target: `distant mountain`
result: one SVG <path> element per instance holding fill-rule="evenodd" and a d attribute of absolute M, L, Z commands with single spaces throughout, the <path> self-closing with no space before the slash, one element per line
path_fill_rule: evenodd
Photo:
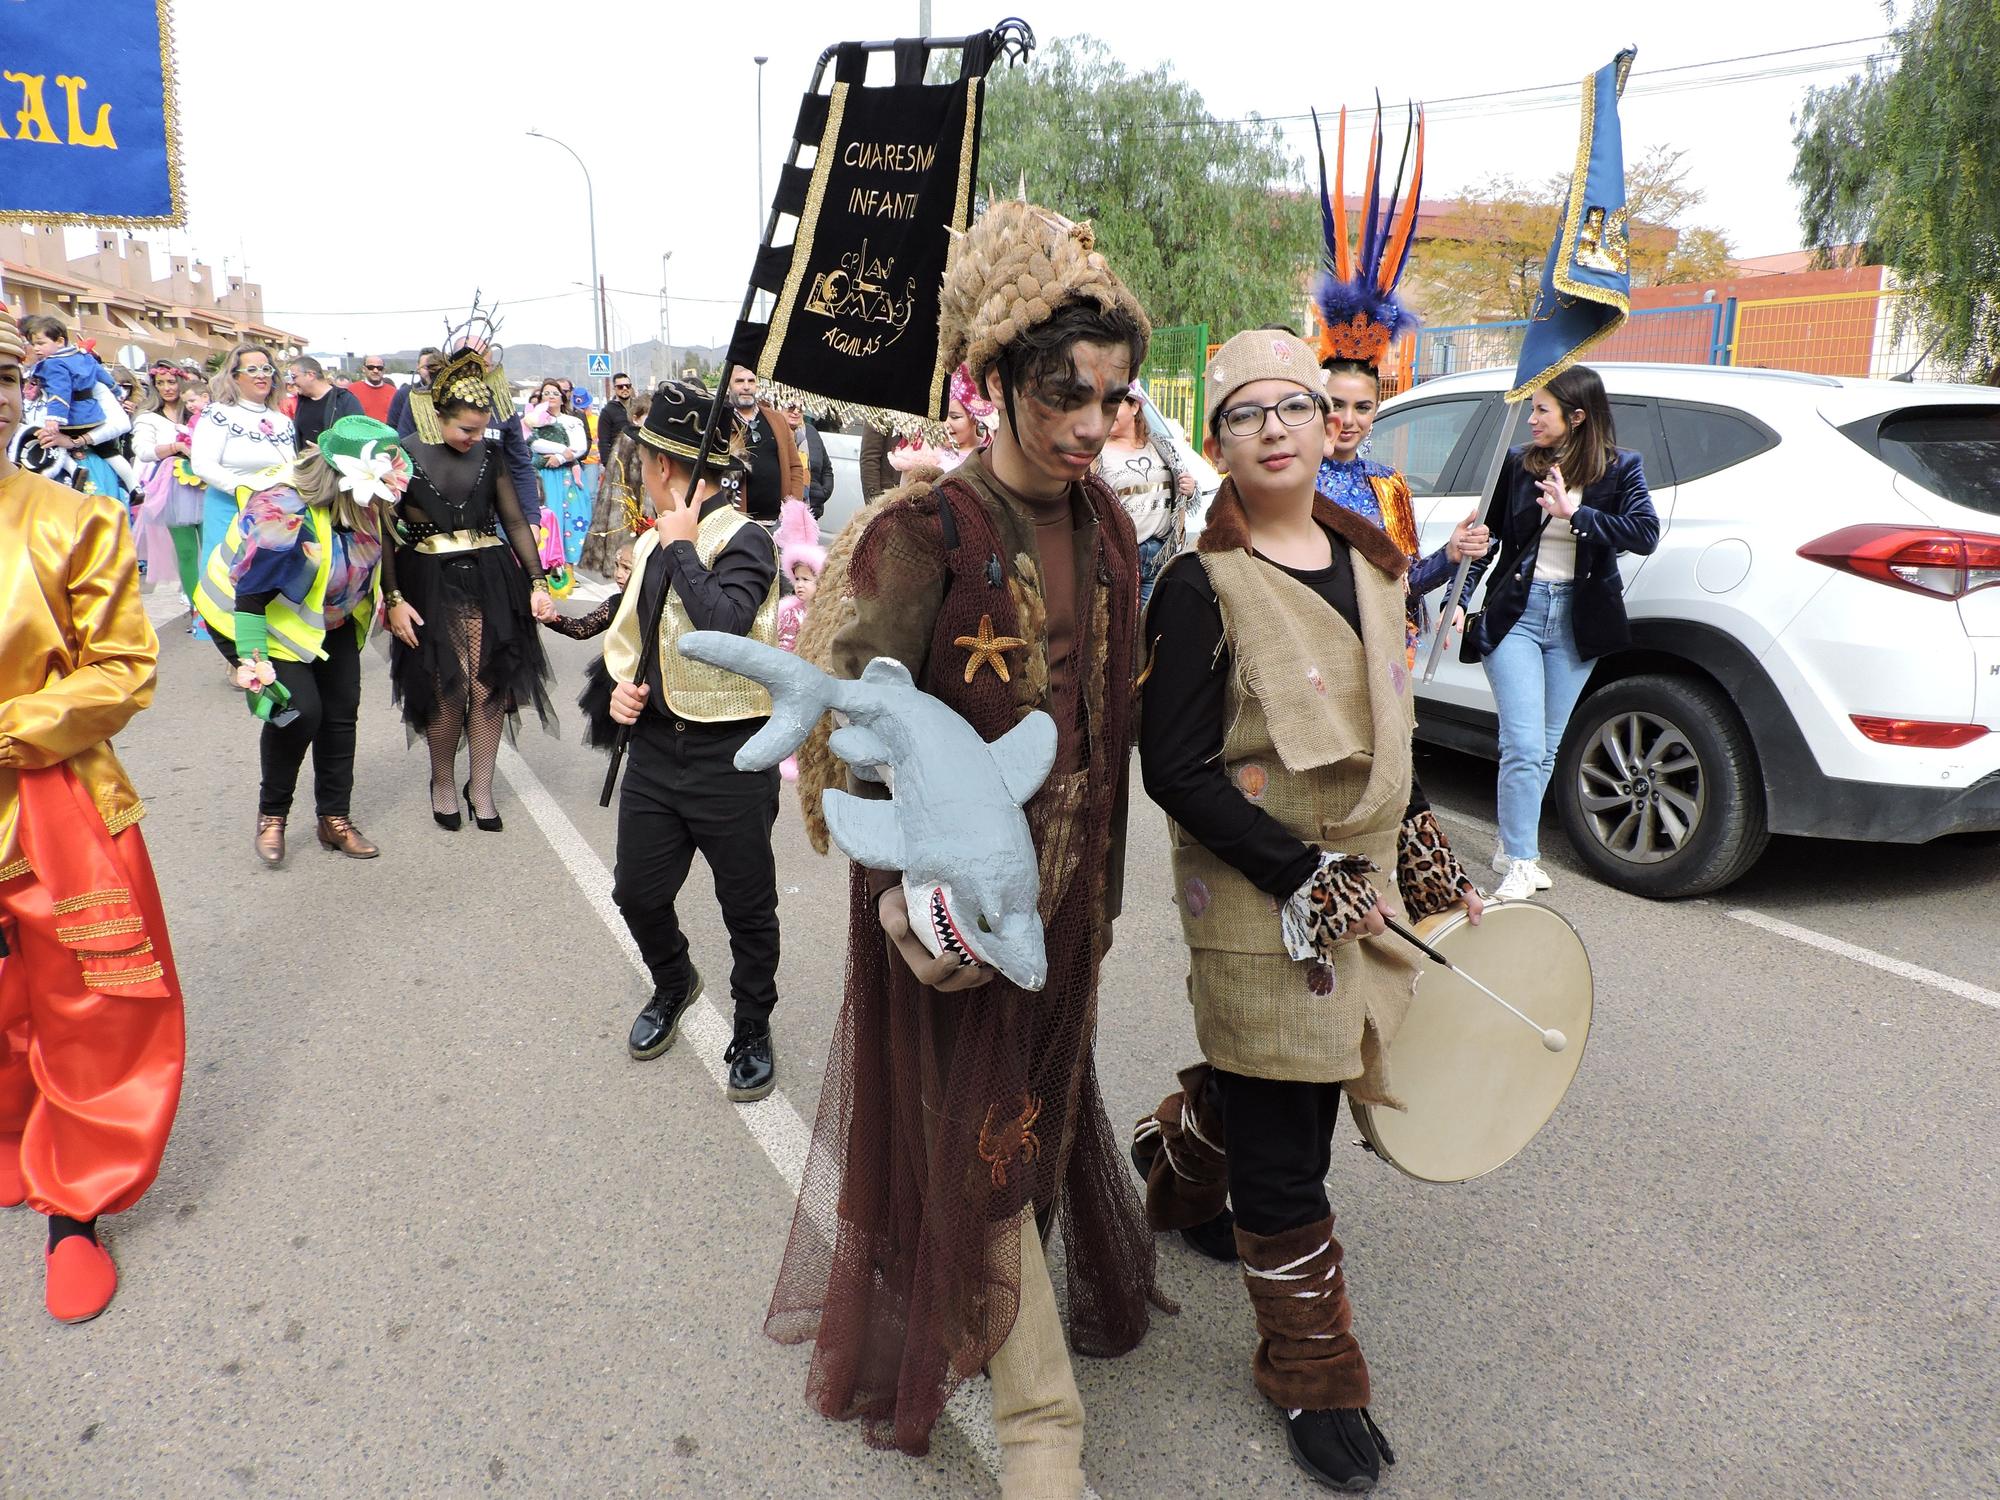
<path fill-rule="evenodd" d="M 650 386 L 671 375 L 678 375 L 696 361 L 712 368 L 724 353 L 723 347 L 674 346 L 668 359 L 668 350 L 655 339 L 613 351 L 614 369 L 629 372 L 641 389 Z M 587 384 L 587 350 L 581 347 L 526 343 L 506 345 L 503 364 L 510 378 L 519 385 L 545 378 L 567 378 L 576 384 Z M 406 372 L 414 369 L 418 350 L 410 348 L 387 355 L 391 371 Z M 592 386 L 594 396 L 600 393 L 596 385 Z"/>

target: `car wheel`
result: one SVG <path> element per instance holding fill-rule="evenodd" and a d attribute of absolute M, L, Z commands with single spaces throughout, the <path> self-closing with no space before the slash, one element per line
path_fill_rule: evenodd
<path fill-rule="evenodd" d="M 1760 770 L 1748 732 L 1725 695 L 1704 680 L 1644 674 L 1613 682 L 1587 697 L 1572 717 L 1555 772 L 1559 815 L 1571 844 L 1597 877 L 1618 888 L 1654 899 L 1685 897 L 1717 890 L 1739 879 L 1761 855 L 1769 840 Z"/>

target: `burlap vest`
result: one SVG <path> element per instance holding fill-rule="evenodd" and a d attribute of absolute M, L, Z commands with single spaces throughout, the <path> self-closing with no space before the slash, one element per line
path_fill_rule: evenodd
<path fill-rule="evenodd" d="M 1362 626 L 1360 637 L 1312 590 L 1246 551 L 1198 554 L 1217 595 L 1230 661 L 1223 765 L 1234 787 L 1304 842 L 1373 861 L 1381 872 L 1369 877 L 1390 911 L 1400 911 L 1395 875 L 1398 831 L 1409 799 L 1414 708 L 1403 650 L 1403 585 L 1356 555 L 1353 568 Z M 1176 826 L 1169 824 L 1176 899 L 1191 957 L 1189 987 L 1200 1045 L 1210 1063 L 1249 1076 L 1315 1082 L 1347 1081 L 1361 1098 L 1386 1100 L 1385 1049 L 1406 1013 L 1416 969 L 1393 939 L 1364 940 L 1341 945 L 1332 964 L 1293 960 L 1285 953 L 1276 901 Z"/>
<path fill-rule="evenodd" d="M 695 628 L 677 592 L 669 586 L 660 623 L 660 668 L 667 704 L 676 717 L 701 723 L 764 718 L 772 712 L 769 694 L 760 684 L 732 672 L 687 658 L 676 648 L 679 637 Z M 615 681 L 636 681 L 643 625 L 639 611 L 640 586 L 649 559 L 658 548 L 657 533 L 649 530 L 635 545 L 632 585 L 627 589 L 603 648 L 606 665 Z M 719 506 L 700 522 L 694 543 L 697 558 L 709 568 L 741 527 L 756 524 L 731 506 Z M 747 636 L 775 646 L 780 586 L 775 574 Z"/>

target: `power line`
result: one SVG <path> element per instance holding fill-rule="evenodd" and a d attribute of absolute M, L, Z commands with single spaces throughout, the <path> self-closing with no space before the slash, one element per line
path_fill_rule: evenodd
<path fill-rule="evenodd" d="M 1426 114 L 1445 117 L 1520 112 L 1572 103 L 1577 85 L 1574 79 L 1546 84 L 1444 97 L 1425 101 Z M 1892 40 L 1894 32 L 1648 70 L 1635 70 L 1630 76 L 1633 80 L 1662 78 L 1670 75 Z M 1182 129 L 1209 129 L 1310 121 L 1312 110 L 1280 115 L 1256 115 L 1222 119 L 1199 117 L 1148 122 L 1146 133 Z M 1674 91 L 1749 81 L 1882 59 L 1890 54 L 1875 53 L 1856 58 L 1827 59 L 1807 64 L 1692 81 L 1672 87 Z M 1559 98 L 1496 111 L 1472 111 L 1458 107 L 1488 101 L 1553 94 Z M 1626 90 L 1629 93 L 1669 92 L 1668 87 L 1656 85 Z M 1320 113 L 1336 113 L 1341 106 L 1335 105 Z M 1078 128 L 1091 128 L 1083 121 L 1072 121 Z"/>

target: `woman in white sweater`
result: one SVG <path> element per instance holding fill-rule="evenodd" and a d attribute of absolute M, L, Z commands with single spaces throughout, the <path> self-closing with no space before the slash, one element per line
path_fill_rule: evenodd
<path fill-rule="evenodd" d="M 269 350 L 252 342 L 236 345 L 210 383 L 210 400 L 195 423 L 188 467 L 208 487 L 202 522 L 201 551 L 202 566 L 221 542 L 239 509 L 235 493 L 265 469 L 290 461 L 296 452 L 294 424 L 272 402 L 277 367 Z"/>

